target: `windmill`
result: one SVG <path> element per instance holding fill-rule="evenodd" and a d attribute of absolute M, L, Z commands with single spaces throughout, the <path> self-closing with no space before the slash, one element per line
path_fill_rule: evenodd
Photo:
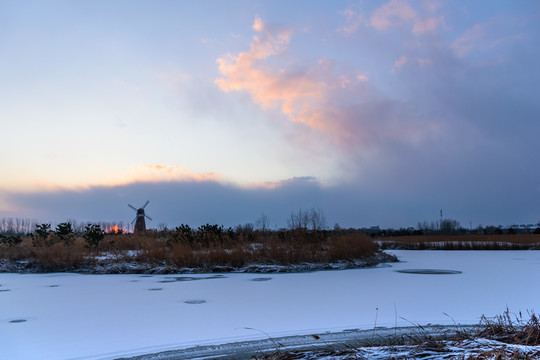
<path fill-rule="evenodd" d="M 146 215 L 144 209 L 150 201 L 146 201 L 146 202 L 142 207 L 138 209 L 133 206 L 129 204 L 127 205 L 131 208 L 136 211 L 136 216 L 132 222 L 131 223 L 132 225 L 135 221 L 135 224 L 134 233 L 138 233 L 143 232 L 146 230 L 145 217 L 149 219 L 149 221 L 153 219 Z"/>

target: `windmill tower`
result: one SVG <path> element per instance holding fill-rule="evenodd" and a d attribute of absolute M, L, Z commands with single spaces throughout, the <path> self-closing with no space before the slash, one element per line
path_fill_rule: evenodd
<path fill-rule="evenodd" d="M 136 211 L 136 216 L 132 222 L 131 223 L 131 224 L 135 223 L 134 233 L 141 233 L 145 231 L 146 230 L 145 217 L 149 219 L 149 220 L 153 220 L 148 216 L 146 215 L 144 209 L 150 201 L 146 201 L 146 202 L 142 207 L 138 209 L 133 206 L 129 204 L 127 205 L 131 208 Z"/>

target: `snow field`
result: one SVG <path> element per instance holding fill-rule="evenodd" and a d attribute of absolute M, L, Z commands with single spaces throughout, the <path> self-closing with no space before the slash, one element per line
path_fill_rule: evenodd
<path fill-rule="evenodd" d="M 134 355 L 204 344 L 214 344 L 253 339 L 351 329 L 373 329 L 377 317 L 377 326 L 408 326 L 412 324 L 476 324 L 481 315 L 493 316 L 504 312 L 507 306 L 512 312 L 538 310 L 540 287 L 536 286 L 540 265 L 540 251 L 391 251 L 403 261 L 387 267 L 352 270 L 281 274 L 127 275 L 39 274 L 0 274 L 0 359 L 108 359 L 120 356 Z M 398 273 L 399 269 L 435 269 L 458 270 L 461 274 L 432 275 Z"/>

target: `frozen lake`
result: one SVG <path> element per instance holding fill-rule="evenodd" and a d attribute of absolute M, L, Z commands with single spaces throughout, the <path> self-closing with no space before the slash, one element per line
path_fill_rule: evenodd
<path fill-rule="evenodd" d="M 402 262 L 379 268 L 291 274 L 217 274 L 183 275 L 88 275 L 65 273 L 43 274 L 0 274 L 0 359 L 108 359 L 123 355 L 134 355 L 204 344 L 215 344 L 277 336 L 372 328 L 377 317 L 377 326 L 405 326 L 413 324 L 476 324 L 481 315 L 494 316 L 509 308 L 511 312 L 539 311 L 540 288 L 537 284 L 540 271 L 540 251 L 392 251 Z"/>

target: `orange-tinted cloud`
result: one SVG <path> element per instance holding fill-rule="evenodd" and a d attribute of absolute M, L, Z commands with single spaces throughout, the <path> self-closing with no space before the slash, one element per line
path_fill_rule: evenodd
<path fill-rule="evenodd" d="M 145 164 L 147 165 L 137 165 L 131 168 L 117 170 L 108 172 L 104 171 L 101 177 L 92 179 L 87 181 L 61 181 L 51 178 L 44 178 L 39 181 L 36 181 L 23 187 L 16 188 L 3 187 L 8 191 L 31 192 L 39 191 L 52 192 L 67 190 L 74 191 L 87 190 L 94 187 L 111 187 L 146 182 L 191 182 L 222 181 L 222 174 L 211 172 L 194 172 L 176 165 Z M 0 210 L 6 206 L 2 204 L 2 198 L 0 195 Z"/>
<path fill-rule="evenodd" d="M 306 124 L 310 127 L 325 131 L 329 130 L 330 126 L 325 121 L 321 113 L 320 104 L 324 102 L 327 97 L 328 86 L 332 86 L 319 77 L 320 72 L 324 72 L 324 61 L 317 63 L 317 71 L 298 73 L 291 73 L 281 69 L 276 71 L 265 65 L 263 61 L 271 56 L 279 55 L 288 48 L 292 31 L 284 29 L 273 32 L 264 24 L 260 17 L 256 17 L 252 28 L 258 33 L 253 39 L 249 51 L 227 56 L 217 59 L 222 77 L 214 81 L 223 92 L 238 91 L 247 91 L 255 102 L 264 109 L 278 108 L 294 122 Z"/>
<path fill-rule="evenodd" d="M 390 111 L 385 106 L 395 107 L 400 105 L 390 100 L 381 98 L 377 91 L 373 89 L 368 77 L 360 72 L 353 74 L 335 74 L 332 61 L 323 59 L 302 72 L 294 71 L 284 68 L 274 69 L 269 61 L 272 56 L 285 56 L 291 37 L 290 31 L 281 29 L 272 30 L 257 16 L 252 27 L 257 33 L 250 45 L 249 51 L 223 57 L 217 60 L 222 77 L 214 81 L 223 92 L 244 91 L 250 94 L 253 101 L 263 109 L 277 108 L 293 122 L 304 124 L 317 132 L 327 144 L 342 149 L 366 149 L 386 139 L 417 143 L 419 134 L 428 135 L 423 131 L 419 131 L 418 127 L 426 128 L 423 121 L 409 118 L 406 114 L 409 109 Z M 404 57 L 396 61 L 395 67 L 398 68 L 407 62 L 408 58 Z M 276 186 L 275 184 L 265 183 L 260 186 L 269 187 Z"/>
<path fill-rule="evenodd" d="M 141 165 L 134 168 L 129 182 L 153 182 L 176 181 L 216 181 L 221 179 L 221 174 L 211 172 L 201 173 L 196 173 L 176 165 L 168 166 L 170 165 L 150 164 L 145 165 Z"/>

